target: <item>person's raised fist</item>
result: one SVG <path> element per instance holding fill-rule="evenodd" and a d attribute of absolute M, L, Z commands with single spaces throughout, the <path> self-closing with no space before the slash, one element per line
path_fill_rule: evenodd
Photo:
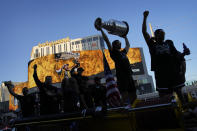
<path fill-rule="evenodd" d="M 37 65 L 36 63 L 33 67 L 35 71 L 37 69 Z"/>
<path fill-rule="evenodd" d="M 4 82 L 5 86 L 9 87 L 7 86 L 10 86 L 12 84 L 11 81 L 6 81 Z"/>
<path fill-rule="evenodd" d="M 149 15 L 149 11 L 146 10 L 146 12 L 145 10 L 143 14 L 145 18 L 146 17 Z"/>

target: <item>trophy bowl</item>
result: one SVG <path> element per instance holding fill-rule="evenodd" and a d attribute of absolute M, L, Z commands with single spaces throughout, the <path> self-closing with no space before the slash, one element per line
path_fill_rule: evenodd
<path fill-rule="evenodd" d="M 101 28 L 103 28 L 107 30 L 109 34 L 117 35 L 123 37 L 121 36 L 126 36 L 128 34 L 129 30 L 129 26 L 127 22 L 125 21 L 120 21 L 112 19 L 111 19 L 108 21 L 102 21 L 102 19 L 98 17 L 95 21 L 94 25 L 97 30 L 101 30 Z"/>

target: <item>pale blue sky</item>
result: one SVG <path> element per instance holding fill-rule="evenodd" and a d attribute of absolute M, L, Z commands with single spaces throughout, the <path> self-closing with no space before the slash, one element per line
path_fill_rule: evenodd
<path fill-rule="evenodd" d="M 141 30 L 144 9 L 150 11 L 148 21 L 152 24 L 153 29 L 162 28 L 166 31 L 166 39 L 170 39 L 174 41 L 174 43 L 178 50 L 182 51 L 182 45 L 183 41 L 191 49 L 191 55 L 186 57 L 187 61 L 187 69 L 186 80 L 197 80 L 197 55 L 196 51 L 197 45 L 197 37 L 196 33 L 197 27 L 197 0 L 119 0 L 0 0 L 0 47 L 1 45 L 0 58 L 1 62 L 0 67 L 0 82 L 7 80 L 11 80 L 17 82 L 23 82 L 28 80 L 28 62 L 30 59 L 30 54 L 33 46 L 46 41 L 52 41 L 64 38 L 68 36 L 72 39 L 98 34 L 101 34 L 94 27 L 94 21 L 98 16 L 105 20 L 114 19 L 127 21 L 130 27 L 130 30 L 128 34 L 128 38 L 132 47 L 142 47 L 143 49 L 149 74 L 154 75 L 150 70 L 150 57 L 148 49 L 142 35 Z M 111 35 L 109 40 L 122 39 Z"/>

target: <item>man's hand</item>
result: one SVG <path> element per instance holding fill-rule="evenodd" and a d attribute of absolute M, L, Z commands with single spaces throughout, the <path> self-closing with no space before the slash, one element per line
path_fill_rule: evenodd
<path fill-rule="evenodd" d="M 143 14 L 145 18 L 148 17 L 149 13 L 149 11 L 146 10 L 146 12 L 145 10 Z"/>
<path fill-rule="evenodd" d="M 5 86 L 10 87 L 11 84 L 12 86 L 12 82 L 10 81 L 6 81 L 4 82 Z"/>
<path fill-rule="evenodd" d="M 101 25 L 102 21 L 101 18 L 97 18 L 95 22 L 95 28 L 99 31 L 101 31 Z"/>
<path fill-rule="evenodd" d="M 190 55 L 190 51 L 188 47 L 187 49 L 187 47 L 183 42 L 183 50 L 184 48 L 183 53 L 184 57 L 186 55 Z"/>
<path fill-rule="evenodd" d="M 189 48 L 185 48 L 187 49 L 184 49 L 183 53 L 186 55 L 190 55 L 190 51 Z"/>
<path fill-rule="evenodd" d="M 183 51 L 183 54 L 186 55 L 190 55 L 190 51 L 189 48 L 185 48 Z"/>
<path fill-rule="evenodd" d="M 37 65 L 36 63 L 33 67 L 35 71 L 37 69 Z"/>

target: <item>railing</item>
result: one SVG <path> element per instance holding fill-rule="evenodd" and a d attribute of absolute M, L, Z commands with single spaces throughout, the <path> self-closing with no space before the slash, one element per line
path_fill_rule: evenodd
<path fill-rule="evenodd" d="M 27 128 L 31 130 L 49 130 L 64 131 L 71 130 L 71 128 L 77 128 L 77 130 L 96 131 L 106 130 L 109 131 L 117 131 L 121 130 L 123 131 L 140 130 L 144 128 L 151 130 L 156 129 L 161 129 L 165 128 L 178 130 L 182 128 L 182 125 L 179 123 L 181 119 L 180 120 L 176 112 L 180 110 L 177 103 L 174 99 L 158 104 L 148 104 L 150 105 L 136 104 L 135 108 L 120 107 L 104 109 L 99 108 L 95 108 L 84 110 L 80 112 L 76 112 L 63 114 L 58 114 L 50 115 L 35 117 L 21 119 L 17 119 L 12 123 L 15 128 L 19 130 L 26 130 Z M 137 103 L 144 102 L 142 101 L 138 101 Z M 166 123 L 159 123 L 164 121 Z"/>

